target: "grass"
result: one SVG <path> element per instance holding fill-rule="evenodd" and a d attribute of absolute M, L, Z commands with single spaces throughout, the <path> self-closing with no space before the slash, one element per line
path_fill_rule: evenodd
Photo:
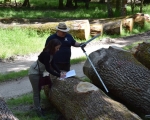
<path fill-rule="evenodd" d="M 9 72 L 5 74 L 0 73 L 0 82 L 2 82 L 16 79 L 27 76 L 28 74 L 28 69 L 26 70 L 22 70 L 18 72 Z M 82 62 L 86 60 L 86 57 L 78 57 L 80 58 L 71 59 L 71 64 L 76 64 Z"/>
<path fill-rule="evenodd" d="M 8 106 L 16 117 L 20 120 L 43 120 L 43 119 L 38 117 L 33 107 L 33 100 L 32 95 L 33 95 L 32 93 L 28 93 L 28 94 L 23 95 L 17 98 L 10 99 L 6 101 L 6 102 Z M 43 91 L 41 91 L 41 103 L 44 107 L 46 111 L 46 115 L 45 119 L 48 120 L 56 120 L 61 114 L 50 102 L 46 97 Z"/>
<path fill-rule="evenodd" d="M 30 1 L 32 7 L 30 8 L 4 8 L 0 7 L 0 18 L 25 18 L 29 19 L 44 18 L 56 18 L 61 19 L 61 20 L 65 18 L 70 19 L 94 19 L 107 18 L 107 13 L 105 4 L 90 3 L 90 7 L 89 10 L 85 9 L 84 10 L 83 3 L 79 3 L 79 8 L 74 10 L 59 10 L 57 9 L 58 3 L 58 1 L 53 0 L 49 1 L 46 5 L 43 3 L 48 1 L 44 0 L 43 0 L 39 2 L 38 0 L 32 0 L 34 1 Z M 0 55 L 0 59 L 4 59 L 17 55 L 27 55 L 27 54 L 40 52 L 42 50 L 45 43 L 46 38 L 48 37 L 50 33 L 37 34 L 37 32 L 33 30 L 25 29 L 21 29 L 15 28 L 13 29 L 0 29 L 0 33 L 1 37 L 0 44 L 1 45 L 0 49 L 1 53 Z M 32 93 L 31 93 L 15 98 L 8 100 L 7 101 L 8 106 L 13 112 L 20 120 L 41 120 L 32 109 L 26 109 L 28 106 L 32 108 Z M 42 101 L 47 107 L 47 120 L 56 120 L 60 114 L 58 110 L 53 106 L 50 103 L 45 96 L 43 92 L 41 93 L 42 97 Z M 16 79 L 19 77 L 23 77 L 27 75 L 28 71 L 29 70 L 25 70 L 23 71 L 15 72 L 11 72 L 7 74 L 0 74 L 0 82 L 2 82 L 6 80 Z M 126 33 L 125 30 L 121 36 L 128 36 L 134 34 L 136 34 L 150 30 L 150 26 L 147 22 L 145 26 L 143 29 L 142 29 L 137 26 L 135 26 L 132 33 Z M 75 64 L 82 61 L 85 61 L 85 57 L 82 58 L 72 59 L 70 64 Z M 143 13 L 148 14 L 150 14 L 150 9 L 149 5 L 145 5 L 143 9 Z M 138 43 L 134 43 L 134 44 L 124 47 L 124 49 L 129 50 Z M 121 37 L 117 35 L 110 36 L 104 35 L 100 38 L 106 37 L 110 37 L 114 38 Z M 131 16 L 131 9 L 128 5 L 127 10 L 128 8 L 127 14 Z M 139 11 L 139 7 L 136 7 L 134 13 L 138 13 Z M 87 81 L 90 82 L 89 78 L 84 78 L 83 81 Z M 117 17 L 119 13 L 115 13 L 115 17 Z M 17 2 L 20 1 L 22 2 L 24 0 L 17 0 Z M 4 0 L 0 0 L 0 2 L 2 1 Z"/>

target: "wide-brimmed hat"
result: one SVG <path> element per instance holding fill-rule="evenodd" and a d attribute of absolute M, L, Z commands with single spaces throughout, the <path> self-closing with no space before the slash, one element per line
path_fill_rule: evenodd
<path fill-rule="evenodd" d="M 71 29 L 67 27 L 65 23 L 62 22 L 57 25 L 59 26 L 56 26 L 56 29 L 63 32 L 67 32 Z"/>

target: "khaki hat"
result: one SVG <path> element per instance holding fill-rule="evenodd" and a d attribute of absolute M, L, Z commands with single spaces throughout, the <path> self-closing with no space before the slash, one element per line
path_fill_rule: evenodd
<path fill-rule="evenodd" d="M 61 24 L 60 22 L 56 28 L 58 30 L 63 32 L 67 32 L 71 29 L 67 27 L 65 23 L 61 22 Z"/>

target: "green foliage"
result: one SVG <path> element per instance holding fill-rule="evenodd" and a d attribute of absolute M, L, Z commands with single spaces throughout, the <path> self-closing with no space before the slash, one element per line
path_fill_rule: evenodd
<path fill-rule="evenodd" d="M 18 120 L 43 120 L 43 118 L 39 118 L 36 113 L 33 107 L 33 95 L 32 93 L 28 93 L 28 94 L 23 95 L 19 97 L 11 99 L 8 99 L 6 102 L 11 111 L 13 111 L 13 114 L 18 118 L 20 119 Z M 58 118 L 61 114 L 50 102 L 46 97 L 43 91 L 41 91 L 41 102 L 45 109 L 45 113 L 46 115 L 44 119 L 49 120 L 54 120 L 58 119 Z"/>
<path fill-rule="evenodd" d="M 12 80 L 16 79 L 27 76 L 28 74 L 28 70 L 21 70 L 23 71 L 15 72 L 10 72 L 6 74 L 4 74 L 0 73 L 0 82 L 9 81 L 7 80 L 11 80 L 14 79 Z"/>
<path fill-rule="evenodd" d="M 0 47 L 1 55 L 0 53 L 0 58 L 4 59 L 15 55 L 24 55 L 36 52 L 40 52 L 42 50 L 45 43 L 46 37 L 49 35 L 47 34 L 43 35 L 42 37 L 38 35 L 36 31 L 27 29 L 14 28 L 12 29 L 0 29 L 1 38 L 0 43 L 2 46 Z"/>

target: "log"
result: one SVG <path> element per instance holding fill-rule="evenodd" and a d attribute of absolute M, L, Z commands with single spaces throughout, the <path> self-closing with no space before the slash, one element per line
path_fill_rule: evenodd
<path fill-rule="evenodd" d="M 86 40 L 90 37 L 90 25 L 88 20 L 72 20 L 70 21 L 65 21 L 66 24 L 70 29 L 69 33 L 71 33 L 73 37 L 83 40 L 87 39 Z M 48 23 L 39 24 L 41 23 L 29 24 L 15 24 L 17 23 L 6 25 L 8 24 L 2 25 L 0 25 L 1 28 L 11 28 L 11 29 L 15 27 L 19 27 L 31 29 L 35 30 L 40 34 L 41 32 L 45 32 L 50 31 L 48 32 L 55 33 L 56 31 L 56 26 L 60 23 L 58 22 L 46 22 Z"/>
<path fill-rule="evenodd" d="M 133 16 L 134 22 L 136 25 L 142 28 L 144 27 L 145 23 L 145 18 L 143 13 L 138 13 Z"/>
<path fill-rule="evenodd" d="M 98 34 L 102 35 L 103 33 L 103 25 L 101 24 L 90 24 L 90 35 L 93 37 L 97 35 Z"/>
<path fill-rule="evenodd" d="M 135 52 L 133 54 L 138 61 L 140 62 L 149 69 L 150 69 L 150 51 L 149 53 L 150 47 L 150 43 L 142 42 L 144 43 L 139 43 L 139 44 L 136 48 Z"/>
<path fill-rule="evenodd" d="M 127 109 L 125 106 L 111 99 L 106 95 L 98 88 L 94 85 L 88 82 L 83 82 L 77 78 L 75 77 L 71 77 L 73 78 L 68 78 L 64 80 L 55 80 L 50 91 L 48 88 L 43 88 L 46 89 L 48 97 L 51 103 L 53 103 L 55 106 L 63 115 L 66 119 L 67 120 L 141 120 L 141 118 Z"/>
<path fill-rule="evenodd" d="M 118 21 L 114 21 L 108 22 L 103 24 L 103 33 L 105 33 L 109 35 L 119 34 L 119 36 L 122 32 L 122 21 L 120 20 L 116 20 Z"/>
<path fill-rule="evenodd" d="M 0 97 L 0 120 L 20 120 L 14 116 L 11 110 L 7 107 L 6 103 L 2 97 Z"/>
<path fill-rule="evenodd" d="M 149 114 L 150 112 L 150 71 L 143 65 L 138 61 L 135 58 L 130 52 L 123 50 L 120 48 L 111 46 L 107 49 L 103 48 L 93 52 L 89 55 L 89 57 L 94 65 L 97 71 L 101 77 L 108 90 L 110 95 L 114 96 L 118 99 L 122 101 L 126 106 L 129 106 L 133 108 L 135 113 L 136 112 L 137 112 L 141 114 Z M 83 71 L 86 76 L 91 80 L 93 84 L 99 87 L 103 90 L 105 90 L 104 89 L 101 83 L 88 60 L 87 59 L 83 67 Z"/>
<path fill-rule="evenodd" d="M 122 19 L 98 19 L 96 20 L 90 20 L 90 25 L 92 26 L 93 25 L 97 26 L 96 25 L 102 26 L 102 30 L 100 29 L 97 29 L 97 33 L 98 31 L 99 30 L 99 33 L 102 33 L 110 35 L 119 34 L 121 34 L 122 30 Z M 92 27 L 91 30 L 92 32 Z M 99 26 L 98 28 L 100 28 Z"/>
<path fill-rule="evenodd" d="M 125 30 L 131 32 L 132 32 L 134 24 L 134 22 L 133 18 L 126 18 L 128 19 L 123 19 L 122 21 L 122 25 Z"/>

